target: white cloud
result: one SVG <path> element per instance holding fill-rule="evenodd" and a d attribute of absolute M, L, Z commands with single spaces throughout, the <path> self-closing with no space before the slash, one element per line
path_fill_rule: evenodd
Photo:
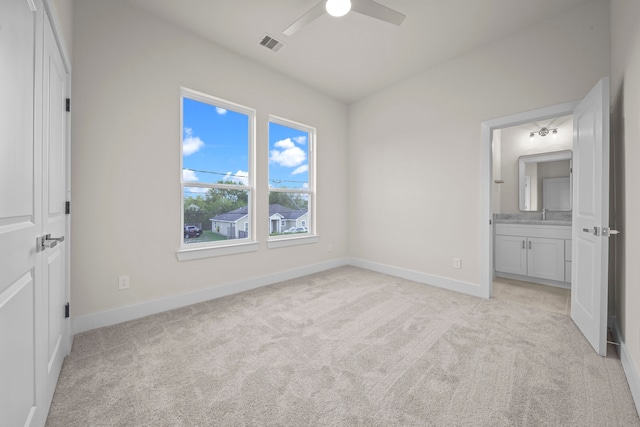
<path fill-rule="evenodd" d="M 307 164 L 300 166 L 293 171 L 291 175 L 295 175 L 307 172 L 309 168 Z"/>
<path fill-rule="evenodd" d="M 220 115 L 224 115 L 227 114 L 227 110 L 223 108 L 219 107 L 216 107 L 216 113 Z"/>
<path fill-rule="evenodd" d="M 295 145 L 293 141 L 289 138 L 286 138 L 288 139 L 277 141 L 274 145 L 274 146 L 280 148 L 287 149 L 295 147 Z"/>
<path fill-rule="evenodd" d="M 193 170 L 187 169 L 183 169 L 183 174 L 182 172 L 184 182 L 198 182 L 199 180 L 198 176 L 197 175 Z"/>
<path fill-rule="evenodd" d="M 197 136 L 193 136 L 191 128 L 185 128 L 185 132 L 186 136 L 183 140 L 183 155 L 187 156 L 192 154 L 196 152 L 205 145 L 203 141 Z"/>
<path fill-rule="evenodd" d="M 239 184 L 244 185 L 248 185 L 248 172 L 246 171 L 238 170 L 235 174 L 231 174 L 233 173 L 228 171 L 223 180 L 226 182 L 229 181 Z"/>
<path fill-rule="evenodd" d="M 300 145 L 305 145 L 307 141 L 307 136 L 298 136 L 293 138 L 294 142 Z"/>
<path fill-rule="evenodd" d="M 186 191 L 187 191 L 192 194 L 203 194 L 208 192 L 209 190 L 209 188 L 201 187 L 185 187 Z"/>
<path fill-rule="evenodd" d="M 299 166 L 306 161 L 306 154 L 303 150 L 296 146 L 294 142 L 289 138 L 278 141 L 273 145 L 277 148 L 270 151 L 270 161 L 284 167 L 295 167 Z"/>

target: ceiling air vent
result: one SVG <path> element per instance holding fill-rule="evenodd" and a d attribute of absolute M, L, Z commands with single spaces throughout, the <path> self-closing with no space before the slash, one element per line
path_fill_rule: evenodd
<path fill-rule="evenodd" d="M 283 43 L 270 36 L 266 34 L 265 34 L 263 38 L 261 40 L 259 44 L 275 52 L 278 52 L 284 45 Z"/>

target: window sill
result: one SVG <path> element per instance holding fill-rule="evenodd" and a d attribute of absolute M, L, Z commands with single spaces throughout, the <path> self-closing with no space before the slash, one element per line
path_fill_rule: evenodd
<path fill-rule="evenodd" d="M 319 240 L 318 236 L 307 236 L 303 237 L 291 237 L 269 240 L 267 244 L 268 248 L 270 249 L 300 245 L 317 243 Z"/>
<path fill-rule="evenodd" d="M 258 251 L 260 244 L 253 242 L 248 243 L 244 243 L 224 246 L 216 247 L 204 247 L 181 249 L 176 252 L 179 261 L 185 261 L 213 257 Z"/>

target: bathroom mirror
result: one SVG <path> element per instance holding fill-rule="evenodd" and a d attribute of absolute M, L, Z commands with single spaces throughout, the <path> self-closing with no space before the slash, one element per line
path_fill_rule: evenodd
<path fill-rule="evenodd" d="M 571 210 L 572 198 L 572 182 L 571 178 L 572 168 L 572 150 L 552 152 L 521 156 L 519 158 L 519 210 L 524 211 L 541 211 L 545 209 L 553 211 L 566 211 Z"/>

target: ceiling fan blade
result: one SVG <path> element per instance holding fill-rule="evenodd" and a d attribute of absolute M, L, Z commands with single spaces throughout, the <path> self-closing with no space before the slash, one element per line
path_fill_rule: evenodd
<path fill-rule="evenodd" d="M 322 0 L 291 25 L 283 31 L 283 34 L 287 36 L 291 36 L 302 28 L 307 25 L 321 16 L 325 13 L 325 2 L 326 1 Z"/>
<path fill-rule="evenodd" d="M 351 10 L 355 12 L 369 16 L 399 26 L 407 16 L 372 0 L 351 0 L 352 6 Z"/>

